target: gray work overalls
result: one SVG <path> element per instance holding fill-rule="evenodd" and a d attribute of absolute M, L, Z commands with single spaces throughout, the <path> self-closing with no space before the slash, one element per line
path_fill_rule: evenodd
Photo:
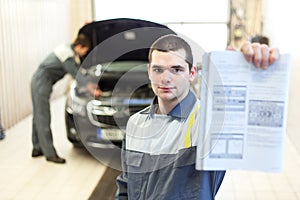
<path fill-rule="evenodd" d="M 75 61 L 75 54 L 73 50 L 71 45 L 61 45 L 56 48 L 40 65 L 34 74 L 31 81 L 31 91 L 33 107 L 32 139 L 33 147 L 34 149 L 41 150 L 46 157 L 49 157 L 57 155 L 55 149 L 53 145 L 53 139 L 50 125 L 51 121 L 50 108 L 49 100 L 52 90 L 53 85 L 59 80 L 63 78 L 66 73 L 71 74 L 75 79 L 79 66 Z"/>

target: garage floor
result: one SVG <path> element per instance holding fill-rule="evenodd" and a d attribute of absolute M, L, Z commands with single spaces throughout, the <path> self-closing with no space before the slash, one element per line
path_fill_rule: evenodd
<path fill-rule="evenodd" d="M 89 199 L 92 193 L 95 194 L 95 188 L 99 187 L 98 183 L 107 168 L 96 160 L 87 152 L 83 149 L 75 149 L 68 141 L 65 134 L 64 117 L 64 109 L 65 97 L 53 101 L 51 105 L 52 113 L 52 123 L 55 146 L 60 156 L 67 158 L 67 163 L 63 165 L 54 164 L 46 161 L 44 157 L 38 158 L 31 158 L 31 115 L 18 124 L 10 129 L 6 131 L 6 138 L 0 142 L 0 199 L 3 200 L 42 200 L 50 199 L 67 200 L 77 200 Z M 288 136 L 286 140 L 285 159 L 285 168 L 283 173 L 267 173 L 243 171 L 228 171 L 223 184 L 217 196 L 217 200 L 285 200 L 300 200 L 300 155 Z M 99 197 L 99 199 L 105 199 L 105 197 Z M 115 182 L 111 181 L 112 185 Z"/>
<path fill-rule="evenodd" d="M 66 200 L 80 200 L 87 199 L 104 172 L 106 167 L 93 158 L 85 149 L 80 149 L 74 148 L 72 144 L 67 141 L 64 122 L 64 110 L 65 98 L 56 99 L 51 105 L 52 119 L 52 128 L 54 140 L 54 144 L 59 155 L 67 159 L 67 163 L 62 165 L 47 162 L 44 157 L 31 158 L 32 145 L 31 142 L 31 115 L 17 125 L 6 131 L 6 138 L 0 142 L 0 163 L 0 199 L 6 200 L 10 199 L 35 200 L 57 199 Z"/>

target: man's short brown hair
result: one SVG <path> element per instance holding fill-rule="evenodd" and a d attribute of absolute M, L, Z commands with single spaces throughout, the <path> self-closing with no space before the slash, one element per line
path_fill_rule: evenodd
<path fill-rule="evenodd" d="M 83 34 L 79 34 L 75 40 L 74 40 L 73 44 L 74 46 L 78 45 L 82 45 L 84 47 L 88 47 L 90 50 L 91 46 L 91 43 L 89 39 Z"/>
<path fill-rule="evenodd" d="M 155 50 L 163 52 L 176 51 L 182 49 L 185 51 L 186 55 L 185 61 L 188 63 L 190 71 L 193 65 L 193 57 L 191 48 L 189 44 L 182 38 L 174 34 L 168 34 L 157 39 L 152 45 L 149 52 L 148 58 L 149 62 L 151 62 L 152 56 L 152 52 Z"/>

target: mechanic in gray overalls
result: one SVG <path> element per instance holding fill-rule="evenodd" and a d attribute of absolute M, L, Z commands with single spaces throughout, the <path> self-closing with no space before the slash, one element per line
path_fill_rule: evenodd
<path fill-rule="evenodd" d="M 45 156 L 47 161 L 50 161 L 56 163 L 66 163 L 65 159 L 58 156 L 54 146 L 52 132 L 50 126 L 51 119 L 49 99 L 51 94 L 53 85 L 59 80 L 63 78 L 65 74 L 70 73 L 74 79 L 75 78 L 80 64 L 80 57 L 85 56 L 91 47 L 90 41 L 83 35 L 79 35 L 71 45 L 61 45 L 54 49 L 54 50 L 40 65 L 32 77 L 31 85 L 31 89 L 33 108 L 32 142 L 33 146 L 32 157 Z"/>

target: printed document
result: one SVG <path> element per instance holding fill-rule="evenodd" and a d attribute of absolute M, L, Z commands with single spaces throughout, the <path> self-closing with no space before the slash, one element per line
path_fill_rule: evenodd
<path fill-rule="evenodd" d="M 250 170 L 272 172 L 281 172 L 283 167 L 284 141 L 286 133 L 287 112 L 289 89 L 290 61 L 290 55 L 286 54 L 282 54 L 279 59 L 266 70 L 254 67 L 251 63 L 247 62 L 241 52 L 227 51 L 210 52 L 204 56 L 203 61 L 201 92 L 201 120 L 200 125 L 201 129 L 198 142 L 197 151 L 196 168 L 199 170 Z"/>

